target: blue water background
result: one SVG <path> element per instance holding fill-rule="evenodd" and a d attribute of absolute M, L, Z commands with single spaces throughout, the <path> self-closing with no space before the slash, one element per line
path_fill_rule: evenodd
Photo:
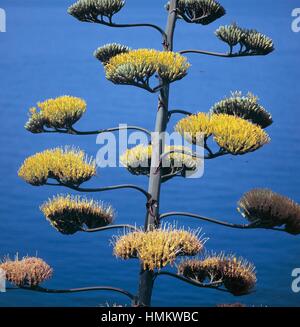
<path fill-rule="evenodd" d="M 81 130 L 104 128 L 126 123 L 153 129 L 157 103 L 156 96 L 132 87 L 116 86 L 106 80 L 101 65 L 93 57 L 93 51 L 99 46 L 109 42 L 121 42 L 134 48 L 143 47 L 160 48 L 160 34 L 146 28 L 136 29 L 112 29 L 102 26 L 78 22 L 66 13 L 66 8 L 73 2 L 62 0 L 40 1 L 3 0 L 0 4 L 7 12 L 7 33 L 0 33 L 0 107 L 1 123 L 0 202 L 0 254 L 40 255 L 55 268 L 54 278 L 45 285 L 50 287 L 63 288 L 94 285 L 110 285 L 123 287 L 134 292 L 137 286 L 138 269 L 137 260 L 123 262 L 112 257 L 111 232 L 89 235 L 80 233 L 73 236 L 63 236 L 50 227 L 39 210 L 40 203 L 63 190 L 46 187 L 31 187 L 17 177 L 17 170 L 26 157 L 44 149 L 69 144 L 81 147 L 91 155 L 96 155 L 98 148 L 95 136 L 83 137 L 60 135 L 32 135 L 23 128 L 28 109 L 38 101 L 64 94 L 84 97 L 88 103 L 88 111 L 78 125 Z M 164 185 L 162 190 L 161 211 L 175 210 L 196 212 L 209 216 L 223 218 L 237 223 L 243 221 L 236 210 L 236 202 L 245 191 L 255 187 L 267 187 L 291 197 L 300 202 L 299 143 L 300 34 L 291 31 L 291 12 L 298 2 L 290 0 L 250 0 L 244 1 L 222 0 L 228 15 L 206 27 L 179 22 L 176 29 L 175 50 L 194 48 L 226 52 L 227 47 L 212 34 L 218 26 L 236 21 L 242 26 L 256 28 L 272 37 L 276 46 L 276 52 L 266 57 L 226 59 L 194 55 L 190 56 L 191 67 L 189 75 L 183 80 L 172 85 L 170 106 L 193 111 L 206 111 L 216 102 L 233 90 L 251 91 L 260 96 L 262 104 L 273 114 L 274 123 L 268 130 L 273 142 L 257 152 L 239 157 L 224 157 L 207 162 L 203 179 L 175 179 Z M 228 229 L 184 218 L 178 222 L 195 228 L 201 226 L 209 238 L 207 249 L 231 251 L 245 257 L 256 264 L 258 277 L 256 292 L 241 299 L 211 290 L 197 289 L 167 277 L 157 279 L 153 295 L 153 306 L 214 306 L 219 303 L 237 302 L 259 306 L 300 306 L 300 295 L 291 291 L 291 271 L 300 265 L 300 238 L 283 233 L 261 230 L 246 231 Z M 108 303 L 127 303 L 123 296 L 107 293 L 83 293 L 68 295 L 49 295 L 19 291 L 0 294 L 0 306 L 95 306 Z M 94 195 L 98 199 L 112 203 L 118 213 L 117 223 L 144 224 L 144 205 L 142 196 L 132 191 L 123 190 Z M 166 18 L 162 0 L 143 1 L 128 0 L 125 9 L 115 17 L 118 22 L 153 22 L 164 27 Z M 147 177 L 132 177 L 125 169 L 100 169 L 97 177 L 86 185 L 101 186 L 132 182 L 147 187 Z"/>

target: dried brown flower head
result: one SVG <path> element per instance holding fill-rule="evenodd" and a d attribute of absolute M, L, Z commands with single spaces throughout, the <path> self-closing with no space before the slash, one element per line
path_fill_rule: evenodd
<path fill-rule="evenodd" d="M 256 283 L 256 276 L 254 270 L 254 266 L 243 259 L 238 259 L 232 256 L 232 257 L 226 259 L 222 262 L 221 269 L 223 276 L 224 285 L 232 294 L 237 295 L 241 295 L 249 293 L 254 287 Z"/>
<path fill-rule="evenodd" d="M 268 228 L 278 226 L 282 226 L 284 225 L 287 232 L 295 235 L 300 233 L 300 206 L 295 202 L 287 197 L 286 197 L 267 189 L 254 189 L 246 193 L 245 193 L 238 203 L 238 209 L 243 216 L 258 227 Z"/>
<path fill-rule="evenodd" d="M 255 267 L 242 258 L 237 258 L 232 255 L 224 255 L 223 253 L 218 255 L 208 255 L 202 259 L 193 259 L 184 261 L 178 265 L 178 273 L 187 278 L 201 282 L 214 282 L 224 286 L 230 292 L 235 295 L 241 295 L 249 293 L 254 287 L 256 282 Z"/>
<path fill-rule="evenodd" d="M 178 273 L 185 276 L 187 278 L 195 280 L 202 283 L 208 278 L 213 281 L 217 281 L 221 279 L 220 271 L 219 266 L 220 268 L 220 257 L 216 256 L 207 256 L 202 260 L 198 260 L 192 259 L 181 262 L 178 267 Z"/>
<path fill-rule="evenodd" d="M 4 270 L 6 274 L 6 279 L 13 284 L 19 287 L 35 287 L 39 285 L 44 281 L 52 277 L 53 270 L 46 262 L 39 258 L 35 257 L 25 257 L 20 260 L 16 256 L 15 260 L 6 259 L 3 263 L 0 264 L 0 268 Z"/>

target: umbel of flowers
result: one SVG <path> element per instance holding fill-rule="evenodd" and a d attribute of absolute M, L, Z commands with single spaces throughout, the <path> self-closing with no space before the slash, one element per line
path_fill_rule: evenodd
<path fill-rule="evenodd" d="M 199 259 L 192 259 L 181 262 L 178 267 L 178 272 L 179 274 L 198 282 L 212 281 L 220 286 L 220 285 L 224 285 L 226 289 L 235 295 L 241 295 L 249 293 L 254 287 L 256 283 L 256 279 L 255 268 L 253 264 L 249 263 L 242 258 L 237 258 L 233 255 L 226 255 L 222 253 L 217 255 L 207 255 Z"/>
<path fill-rule="evenodd" d="M 31 287 L 31 288 L 39 286 L 43 282 L 52 277 L 53 270 L 46 262 L 39 258 L 35 257 L 25 257 L 21 259 L 17 257 L 13 260 L 7 258 L 0 264 L 0 268 L 5 272 L 6 278 L 7 280 L 16 286 L 21 287 Z"/>
<path fill-rule="evenodd" d="M 112 56 L 108 61 L 104 61 L 105 58 L 100 57 L 101 60 L 104 64 L 106 74 L 106 78 L 116 84 L 133 85 L 143 88 L 151 92 L 155 92 L 156 88 L 150 87 L 150 79 L 155 74 L 161 79 L 162 83 L 171 83 L 181 79 L 185 76 L 190 65 L 187 61 L 186 58 L 177 53 L 171 52 L 172 51 L 166 52 L 159 51 L 152 49 L 141 49 L 128 51 L 123 49 L 122 53 Z M 101 54 L 101 49 L 98 49 L 95 55 L 99 57 L 99 51 Z M 107 45 L 102 51 L 107 48 Z"/>
<path fill-rule="evenodd" d="M 272 39 L 265 35 L 255 30 L 242 28 L 238 26 L 234 23 L 235 24 L 225 26 L 221 26 L 217 29 L 215 33 L 218 38 L 229 45 L 230 49 L 230 54 L 232 54 L 235 46 L 239 45 L 239 55 L 246 54 L 265 55 L 271 53 L 274 49 L 274 45 Z"/>
<path fill-rule="evenodd" d="M 180 146 L 166 146 L 165 151 L 170 153 L 163 159 L 162 166 L 163 173 L 162 180 L 164 181 L 168 180 L 168 176 L 171 174 L 179 174 L 184 177 L 189 170 L 191 172 L 196 170 L 199 164 L 199 160 L 192 156 L 192 152 L 187 148 Z M 145 146 L 143 145 L 139 145 L 127 150 L 120 158 L 122 164 L 126 167 L 128 171 L 134 175 L 145 175 L 149 176 L 150 172 L 152 153 L 152 145 Z M 171 151 L 179 151 L 177 152 L 173 152 Z"/>
<path fill-rule="evenodd" d="M 260 127 L 234 115 L 222 114 L 215 114 L 211 115 L 203 113 L 199 113 L 185 118 L 178 122 L 175 128 L 177 132 L 184 136 L 191 143 L 197 144 L 199 134 L 202 134 L 207 139 L 212 136 L 214 140 L 223 151 L 234 155 L 243 154 L 254 151 L 271 141 L 267 133 Z"/>
<path fill-rule="evenodd" d="M 45 132 L 47 128 L 60 129 L 70 129 L 82 116 L 86 110 L 86 102 L 82 99 L 70 96 L 62 96 L 57 98 L 44 101 L 37 104 L 37 108 L 33 106 L 29 111 L 29 119 L 25 126 L 27 130 L 33 133 L 40 133 Z"/>
<path fill-rule="evenodd" d="M 81 21 L 88 21 L 86 22 L 92 21 L 90 22 L 97 21 L 99 17 L 102 21 L 105 18 L 111 22 L 113 16 L 121 10 L 125 4 L 125 0 L 79 0 L 68 8 L 68 13 L 76 18 Z"/>
<path fill-rule="evenodd" d="M 264 227 L 268 228 L 284 226 L 285 231 L 295 235 L 300 234 L 300 205 L 287 197 L 283 196 L 268 189 L 254 189 L 246 193 L 245 193 L 238 203 L 238 208 L 242 215 L 249 221 L 259 227 Z"/>
<path fill-rule="evenodd" d="M 19 169 L 18 176 L 31 185 L 38 186 L 46 184 L 49 179 L 54 179 L 63 184 L 79 185 L 96 175 L 96 166 L 95 162 L 92 158 L 88 158 L 83 151 L 73 148 L 64 148 L 57 148 L 43 151 L 27 158 Z"/>
<path fill-rule="evenodd" d="M 50 199 L 41 206 L 41 210 L 47 219 L 53 227 L 63 234 L 73 234 L 86 228 L 91 229 L 102 227 L 112 223 L 115 215 L 115 211 L 112 207 L 101 202 L 79 196 L 65 195 L 59 195 Z"/>
<path fill-rule="evenodd" d="M 231 92 L 231 96 L 227 97 L 216 103 L 212 107 L 209 112 L 212 114 L 226 114 L 231 115 L 242 118 L 246 120 L 263 128 L 270 126 L 273 122 L 271 114 L 258 102 L 259 98 L 251 93 L 250 92 L 245 96 L 243 96 L 241 91 Z"/>
<path fill-rule="evenodd" d="M 115 57 L 115 56 L 123 53 L 127 53 L 131 51 L 132 50 L 128 47 L 127 46 L 115 43 L 111 43 L 113 44 L 107 44 L 103 46 L 96 49 L 94 53 L 95 58 L 96 58 L 101 62 L 104 64 L 107 64 L 110 60 L 111 58 Z"/>
<path fill-rule="evenodd" d="M 114 251 L 115 255 L 123 259 L 138 258 L 142 261 L 145 269 L 155 270 L 156 269 L 161 269 L 169 264 L 173 264 L 178 256 L 194 256 L 203 250 L 204 240 L 198 237 L 199 231 L 194 232 L 181 229 L 176 229 L 171 226 L 166 226 L 168 227 L 145 232 L 141 231 L 133 232 L 119 237 L 115 240 Z"/>
<path fill-rule="evenodd" d="M 185 20 L 188 23 L 192 23 L 205 25 L 209 24 L 225 15 L 225 10 L 217 1 L 211 0 L 178 0 L 177 4 L 178 8 L 178 17 Z M 170 2 L 168 2 L 165 9 L 169 9 Z"/>

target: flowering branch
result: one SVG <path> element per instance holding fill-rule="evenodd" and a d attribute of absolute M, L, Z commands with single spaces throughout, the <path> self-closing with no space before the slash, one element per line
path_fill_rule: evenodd
<path fill-rule="evenodd" d="M 185 22 L 190 23 L 195 23 L 199 21 L 208 17 L 209 17 L 209 14 L 206 14 L 196 17 L 194 14 L 193 18 L 189 18 L 188 16 L 183 13 L 181 13 L 177 16 L 180 18 L 184 20 Z"/>
<path fill-rule="evenodd" d="M 166 34 L 162 28 L 154 24 L 146 23 L 142 23 L 124 24 L 120 24 L 112 23 L 112 21 L 108 22 L 107 22 L 102 19 L 101 19 L 95 18 L 97 19 L 90 21 L 96 23 L 110 27 L 121 28 L 140 27 L 147 27 L 152 28 L 159 32 L 162 36 L 164 41 L 163 44 L 165 46 L 167 38 Z"/>
<path fill-rule="evenodd" d="M 151 23 L 117 24 L 112 21 L 113 16 L 121 10 L 125 4 L 125 1 L 106 2 L 100 1 L 96 4 L 91 1 L 79 0 L 68 8 L 68 13 L 73 16 L 79 20 L 84 22 L 95 23 L 111 27 L 119 28 L 138 27 L 149 27 L 154 29 L 162 35 L 164 40 L 167 40 L 167 36 L 163 29 L 156 25 Z"/>
<path fill-rule="evenodd" d="M 210 288 L 218 290 L 224 292 L 230 292 L 226 290 L 218 287 L 221 286 L 222 282 L 223 281 L 219 281 L 207 283 L 201 283 L 195 280 L 190 279 L 180 275 L 166 271 L 160 271 L 154 274 L 154 280 L 157 276 L 164 275 L 172 277 L 187 283 L 197 287 L 204 288 Z"/>
<path fill-rule="evenodd" d="M 181 114 L 189 116 L 193 114 L 192 113 L 184 110 L 176 109 L 174 110 L 170 110 L 168 113 L 168 121 L 169 121 L 172 115 L 175 114 Z"/>
<path fill-rule="evenodd" d="M 61 183 L 62 182 L 54 183 L 50 183 L 48 182 L 44 184 L 50 186 L 61 186 L 66 187 L 79 192 L 83 192 L 87 193 L 98 192 L 108 191 L 120 189 L 132 189 L 136 190 L 145 195 L 147 199 L 150 199 L 150 194 L 142 188 L 136 185 L 130 184 L 124 184 L 111 186 L 100 188 L 82 188 L 74 185 Z"/>
<path fill-rule="evenodd" d="M 227 58 L 245 57 L 250 56 L 264 56 L 267 54 L 261 53 L 242 52 L 234 53 L 230 53 L 232 52 L 226 53 L 221 53 L 208 51 L 202 50 L 190 49 L 186 49 L 188 50 L 182 50 L 178 52 L 181 54 L 186 54 L 190 53 L 207 55 L 211 56 Z"/>
<path fill-rule="evenodd" d="M 250 224 L 235 224 L 218 220 L 216 219 L 206 217 L 196 214 L 185 212 L 179 212 L 173 211 L 175 212 L 169 212 L 162 214 L 159 216 L 159 220 L 161 220 L 168 217 L 174 216 L 178 216 L 189 217 L 209 222 L 227 227 L 239 229 L 247 229 L 262 228 L 269 229 L 277 231 L 283 231 L 285 230 L 279 228 L 273 227 L 263 227 L 259 226 L 256 222 L 254 222 Z"/>
<path fill-rule="evenodd" d="M 212 159 L 229 154 L 227 151 L 221 148 L 217 152 L 213 153 L 207 144 L 207 140 L 205 138 L 203 147 L 208 151 L 208 154 L 207 154 L 203 156 L 193 152 L 187 152 L 187 153 L 183 150 L 176 150 L 176 149 L 168 151 L 164 153 L 160 156 L 160 160 L 155 172 L 157 174 L 160 170 L 163 164 L 163 160 L 171 154 L 176 153 L 178 153 L 190 156 L 192 158 L 205 159 L 207 160 Z M 171 174 L 162 177 L 166 178 L 170 178 L 177 175 L 181 172 L 179 170 L 177 173 Z"/>
<path fill-rule="evenodd" d="M 85 287 L 81 288 L 65 289 L 50 289 L 38 286 L 32 287 L 25 287 L 21 286 L 17 288 L 7 288 L 10 290 L 15 290 L 19 289 L 38 292 L 47 293 L 63 294 L 68 293 L 75 293 L 93 291 L 111 291 L 120 293 L 126 296 L 132 300 L 132 301 L 136 302 L 137 299 L 136 296 L 126 290 L 119 288 L 107 286 L 103 286 Z"/>
<path fill-rule="evenodd" d="M 44 129 L 44 133 L 60 133 L 76 135 L 92 135 L 110 132 L 124 130 L 134 130 L 141 131 L 145 133 L 150 136 L 151 136 L 151 132 L 148 130 L 144 128 L 136 126 L 121 126 L 112 128 L 98 130 L 92 131 L 79 131 L 74 128 L 75 127 L 71 127 L 68 129 L 60 129 L 48 130 Z"/>
<path fill-rule="evenodd" d="M 140 230 L 136 227 L 132 225 L 126 224 L 120 224 L 116 225 L 111 225 L 103 227 L 95 228 L 91 229 L 87 229 L 83 228 L 81 230 L 82 232 L 86 232 L 91 233 L 101 231 L 113 229 L 120 229 L 122 228 L 131 230 L 135 231 L 139 231 Z"/>
<path fill-rule="evenodd" d="M 183 172 L 184 172 L 184 169 L 183 168 L 179 170 L 173 169 L 172 168 L 172 172 L 168 174 L 164 175 L 163 174 L 161 178 L 165 181 L 166 181 L 172 178 L 173 177 L 181 177 Z"/>
<path fill-rule="evenodd" d="M 146 80 L 142 80 L 138 82 L 132 81 L 131 79 L 130 83 L 123 82 L 121 85 L 134 86 L 138 88 L 144 89 L 145 90 L 149 92 L 154 94 L 155 93 L 159 91 L 163 86 L 160 84 L 154 87 L 152 87 L 149 85 L 149 81 L 147 78 Z"/>
<path fill-rule="evenodd" d="M 160 159 L 160 163 L 159 167 L 161 167 L 163 159 L 169 155 L 173 153 L 178 153 L 187 155 L 193 157 L 191 158 L 206 159 L 211 159 L 219 157 L 225 155 L 229 154 L 228 152 L 221 148 L 216 152 L 214 153 L 210 150 L 205 141 L 204 148 L 208 150 L 209 150 L 209 154 L 203 156 L 193 152 L 191 153 L 185 153 L 184 151 L 180 150 L 175 150 L 177 149 L 171 150 L 162 154 Z"/>

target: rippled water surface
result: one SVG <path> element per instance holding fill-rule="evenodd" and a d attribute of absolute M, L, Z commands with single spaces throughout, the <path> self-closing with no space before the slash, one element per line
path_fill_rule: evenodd
<path fill-rule="evenodd" d="M 17 170 L 25 157 L 43 149 L 71 143 L 86 150 L 90 155 L 95 155 L 99 147 L 94 136 L 80 137 L 61 135 L 32 135 L 23 129 L 28 108 L 40 100 L 64 94 L 69 94 L 86 98 L 89 110 L 77 127 L 83 130 L 116 126 L 119 122 L 153 129 L 157 102 L 156 97 L 133 87 L 115 86 L 105 80 L 102 67 L 91 55 L 96 47 L 109 42 L 120 42 L 133 47 L 161 47 L 158 33 L 144 28 L 117 30 L 77 21 L 65 13 L 70 1 L 62 0 L 40 1 L 3 0 L 0 5 L 7 11 L 7 33 L 0 33 L 0 89 L 1 139 L 0 254 L 40 255 L 55 268 L 55 276 L 46 286 L 61 288 L 94 285 L 112 285 L 126 288 L 134 292 L 137 286 L 138 266 L 136 261 L 123 262 L 112 257 L 111 233 L 65 236 L 58 234 L 42 217 L 38 207 L 44 200 L 62 190 L 46 187 L 33 188 L 17 178 Z M 222 0 L 228 14 L 217 22 L 205 27 L 178 22 L 175 38 L 175 49 L 193 48 L 222 51 L 227 49 L 212 33 L 218 26 L 236 21 L 244 27 L 254 27 L 273 37 L 277 52 L 267 57 L 228 59 L 191 55 L 192 66 L 189 75 L 183 80 L 173 85 L 171 91 L 171 107 L 194 111 L 207 111 L 211 105 L 233 90 L 251 91 L 260 96 L 262 104 L 273 114 L 274 124 L 267 130 L 272 138 L 271 144 L 256 152 L 245 156 L 219 158 L 206 163 L 204 178 L 194 180 L 175 179 L 163 186 L 161 211 L 184 210 L 238 222 L 242 221 L 236 210 L 236 202 L 244 192 L 254 187 L 267 187 L 300 201 L 299 182 L 299 117 L 299 66 L 300 35 L 291 31 L 291 13 L 296 1 L 247 0 L 241 2 Z M 218 303 L 241 302 L 254 305 L 295 306 L 300 305 L 300 294 L 292 294 L 291 287 L 291 270 L 300 265 L 300 238 L 283 233 L 262 230 L 252 231 L 230 230 L 185 218 L 178 223 L 201 227 L 209 238 L 207 249 L 232 251 L 253 261 L 257 267 L 258 281 L 256 292 L 240 299 L 210 290 L 200 290 L 165 277 L 158 278 L 153 295 L 153 306 L 214 306 Z M 0 306 L 93 306 L 108 303 L 125 303 L 124 298 L 115 294 L 101 293 L 62 295 L 51 295 L 14 291 L 0 295 Z M 117 223 L 144 224 L 144 199 L 134 191 L 120 191 L 94 195 L 113 204 L 118 212 Z M 152 22 L 164 26 L 166 18 L 162 0 L 145 1 L 128 0 L 125 9 L 116 18 L 121 22 Z M 147 187 L 146 177 L 133 177 L 125 169 L 101 169 L 89 186 L 134 182 Z"/>

